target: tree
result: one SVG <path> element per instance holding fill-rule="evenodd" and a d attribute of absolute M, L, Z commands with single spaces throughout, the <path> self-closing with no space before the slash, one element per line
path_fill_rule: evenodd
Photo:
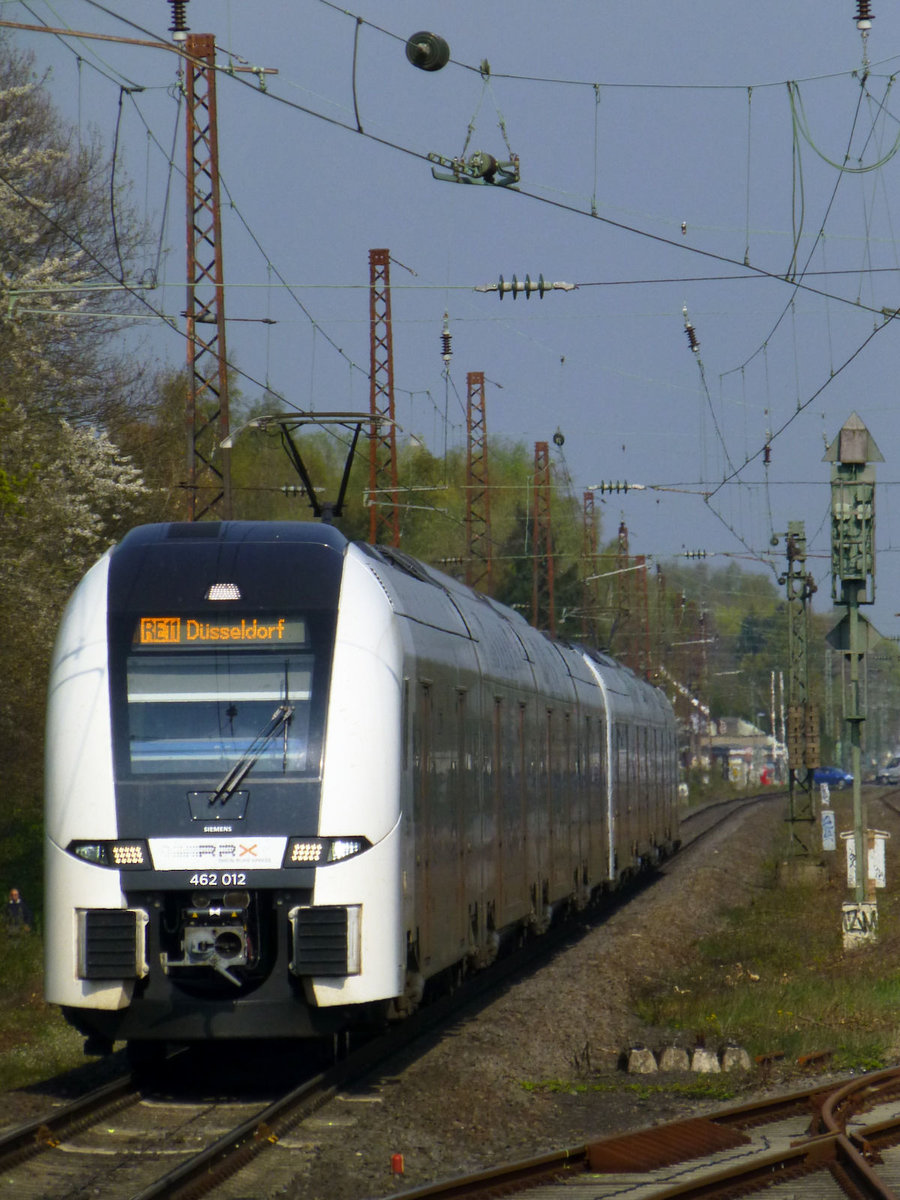
<path fill-rule="evenodd" d="M 0 404 L 0 629 L 0 777 L 4 779 L 6 805 L 39 808 L 41 790 L 44 702 L 51 650 L 61 613 L 73 586 L 89 565 L 133 525 L 145 520 L 150 495 L 139 473 L 101 430 L 60 420 L 32 422 L 21 405 Z"/>
<path fill-rule="evenodd" d="M 134 274 L 134 261 L 145 236 L 124 200 L 124 186 L 115 182 L 114 173 L 96 136 L 85 140 L 61 119 L 44 88 L 34 75 L 31 57 L 14 49 L 6 38 L 0 37 L 0 250 L 0 397 L 23 404 L 32 418 L 39 413 L 106 421 L 127 408 L 140 369 L 127 358 L 113 336 L 121 326 L 109 313 L 134 311 L 136 303 L 131 293 L 96 289 Z"/>

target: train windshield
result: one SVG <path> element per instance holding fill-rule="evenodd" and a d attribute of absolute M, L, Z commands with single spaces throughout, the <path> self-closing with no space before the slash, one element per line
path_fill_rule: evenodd
<path fill-rule="evenodd" d="M 253 774 L 270 776 L 306 771 L 313 658 L 312 653 L 300 650 L 258 651 L 242 648 L 202 652 L 160 651 L 130 654 L 126 666 L 129 764 L 131 775 L 189 775 L 207 778 L 225 775 L 243 755 L 253 755 Z M 267 728 L 276 728 L 275 735 L 261 738 Z"/>

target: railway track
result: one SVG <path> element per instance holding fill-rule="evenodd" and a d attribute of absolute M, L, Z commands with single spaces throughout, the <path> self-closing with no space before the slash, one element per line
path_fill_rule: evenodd
<path fill-rule="evenodd" d="M 170 1200 L 216 1193 L 226 1179 L 245 1168 L 267 1147 L 300 1144 L 289 1135 L 308 1118 L 340 1090 L 386 1064 L 416 1037 L 460 1016 L 509 977 L 532 968 L 555 949 L 579 936 L 592 917 L 586 913 L 580 929 L 563 926 L 503 959 L 494 971 L 472 975 L 452 995 L 444 996 L 383 1036 L 360 1046 L 332 1066 L 264 1099 L 224 1103 L 197 1090 L 196 1079 L 203 1074 L 189 1065 L 174 1069 L 174 1074 L 148 1083 L 127 1076 L 51 1114 L 0 1136 L 0 1169 L 19 1200 L 86 1194 L 118 1200 Z M 697 846 L 745 805 L 776 799 L 770 792 L 762 796 L 710 807 L 691 815 L 685 848 Z M 611 908 L 627 899 L 628 893 L 611 898 Z M 186 1076 L 194 1081 L 189 1087 L 177 1081 Z M 235 1182 L 244 1196 L 243 1181 L 243 1174 Z"/>
<path fill-rule="evenodd" d="M 767 804 L 783 803 L 787 792 L 769 789 L 765 792 L 752 795 L 712 802 L 682 814 L 680 820 L 682 839 L 682 849 L 686 849 L 728 823 L 737 814 L 747 809 Z"/>
<path fill-rule="evenodd" d="M 894 1069 L 732 1108 L 715 1114 L 615 1137 L 501 1168 L 401 1193 L 402 1200 L 473 1200 L 497 1196 L 513 1197 L 527 1193 L 529 1200 L 591 1200 L 627 1196 L 642 1200 L 727 1200 L 732 1197 L 761 1196 L 816 1200 L 897 1200 L 900 1172 L 900 1069 Z"/>
<path fill-rule="evenodd" d="M 44 1200 L 83 1194 L 114 1200 L 165 1200 L 206 1194 L 300 1120 L 328 1100 L 341 1085 L 365 1072 L 393 1047 L 382 1041 L 371 1043 L 325 1071 L 312 1075 L 268 1101 L 220 1099 L 187 1082 L 195 1068 L 188 1053 L 165 1074 L 156 1073 L 150 1080 L 126 1075 L 41 1118 L 0 1134 L 0 1169 L 5 1187 L 20 1200 Z"/>

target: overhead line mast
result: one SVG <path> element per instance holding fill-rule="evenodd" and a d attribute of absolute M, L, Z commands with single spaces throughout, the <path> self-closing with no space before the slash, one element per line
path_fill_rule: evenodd
<path fill-rule="evenodd" d="M 184 63 L 186 106 L 187 279 L 186 318 L 188 389 L 186 405 L 187 452 L 187 481 L 190 520 L 232 517 L 230 462 L 230 431 L 219 174 L 215 47 L 214 34 L 189 34 L 186 22 L 186 0 L 169 0 L 172 11 L 171 34 Z M 274 73 L 267 68 L 253 68 L 260 75 Z"/>
<path fill-rule="evenodd" d="M 537 628 L 546 628 L 551 635 L 556 634 L 554 565 L 551 518 L 551 480 L 548 442 L 539 442 L 535 444 L 534 477 L 534 514 L 532 536 L 533 577 L 532 624 Z"/>
<path fill-rule="evenodd" d="M 369 493 L 370 515 L 370 543 L 399 546 L 398 481 L 393 367 L 390 279 L 390 254 L 388 249 L 373 249 L 369 251 L 370 273 L 370 406 L 372 421 L 370 431 L 370 476 Z"/>
<path fill-rule="evenodd" d="M 471 586 L 490 595 L 492 591 L 492 547 L 490 513 L 490 493 L 485 398 L 485 378 L 483 372 L 469 372 L 467 376 L 467 449 L 466 508 L 466 582 Z"/>
<path fill-rule="evenodd" d="M 191 521 L 206 517 L 230 519 L 232 512 L 230 449 L 222 446 L 230 432 L 219 184 L 215 65 L 215 42 L 213 34 L 186 35 L 185 80 L 187 100 L 187 348 L 188 386 L 187 409 L 189 507 Z M 175 25 L 183 24 L 184 4 L 176 5 Z M 219 447 L 219 463 L 213 462 L 213 452 Z M 181 29 L 173 31 L 177 40 Z"/>

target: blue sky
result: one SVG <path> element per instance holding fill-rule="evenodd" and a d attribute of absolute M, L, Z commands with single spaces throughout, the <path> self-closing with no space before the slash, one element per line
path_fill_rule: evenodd
<path fill-rule="evenodd" d="M 318 0 L 189 0 L 190 30 L 216 34 L 220 62 L 271 68 L 264 93 L 252 73 L 218 77 L 229 352 L 251 399 L 267 387 L 301 409 L 368 408 L 368 251 L 390 248 L 397 418 L 405 434 L 420 436 L 435 453 L 465 441 L 466 372 L 485 372 L 489 436 L 551 443 L 557 481 L 575 493 L 609 479 L 646 486 L 599 503 L 608 539 L 625 519 L 632 551 L 664 563 L 683 550 L 706 550 L 711 564 L 785 565 L 783 542 L 774 552 L 769 539 L 796 519 L 806 522 L 819 612 L 829 605 L 829 469 L 822 454 L 852 411 L 859 412 L 887 461 L 878 466 L 876 603 L 869 614 L 884 634 L 895 634 L 900 601 L 900 423 L 896 418 L 900 327 L 880 311 L 900 307 L 897 249 L 900 104 L 890 78 L 900 65 L 900 12 L 879 4 L 867 44 L 868 74 L 850 0 L 648 2 L 624 5 L 576 0 L 458 0 L 448 3 L 357 0 L 343 8 Z M 184 307 L 183 119 L 175 98 L 177 59 L 170 52 L 16 32 L 15 41 L 32 51 L 66 117 L 112 142 L 118 119 L 121 162 L 134 181 L 133 200 L 158 234 L 154 307 L 176 318 Z M 166 0 L 120 0 L 113 13 L 85 0 L 5 4 L 3 19 L 169 41 Z M 464 148 L 520 158 L 519 190 L 435 181 L 426 155 L 458 156 Z M 578 290 L 514 301 L 473 290 L 504 275 L 574 282 Z M 440 72 L 418 71 L 405 60 L 404 40 L 420 29 L 446 37 L 452 61 Z M 144 341 L 162 360 L 184 362 L 184 337 L 161 321 L 142 327 Z M 440 337 L 445 310 L 454 342 L 450 378 L 444 377 Z M 701 345 L 693 354 L 684 330 L 685 308 Z"/>

